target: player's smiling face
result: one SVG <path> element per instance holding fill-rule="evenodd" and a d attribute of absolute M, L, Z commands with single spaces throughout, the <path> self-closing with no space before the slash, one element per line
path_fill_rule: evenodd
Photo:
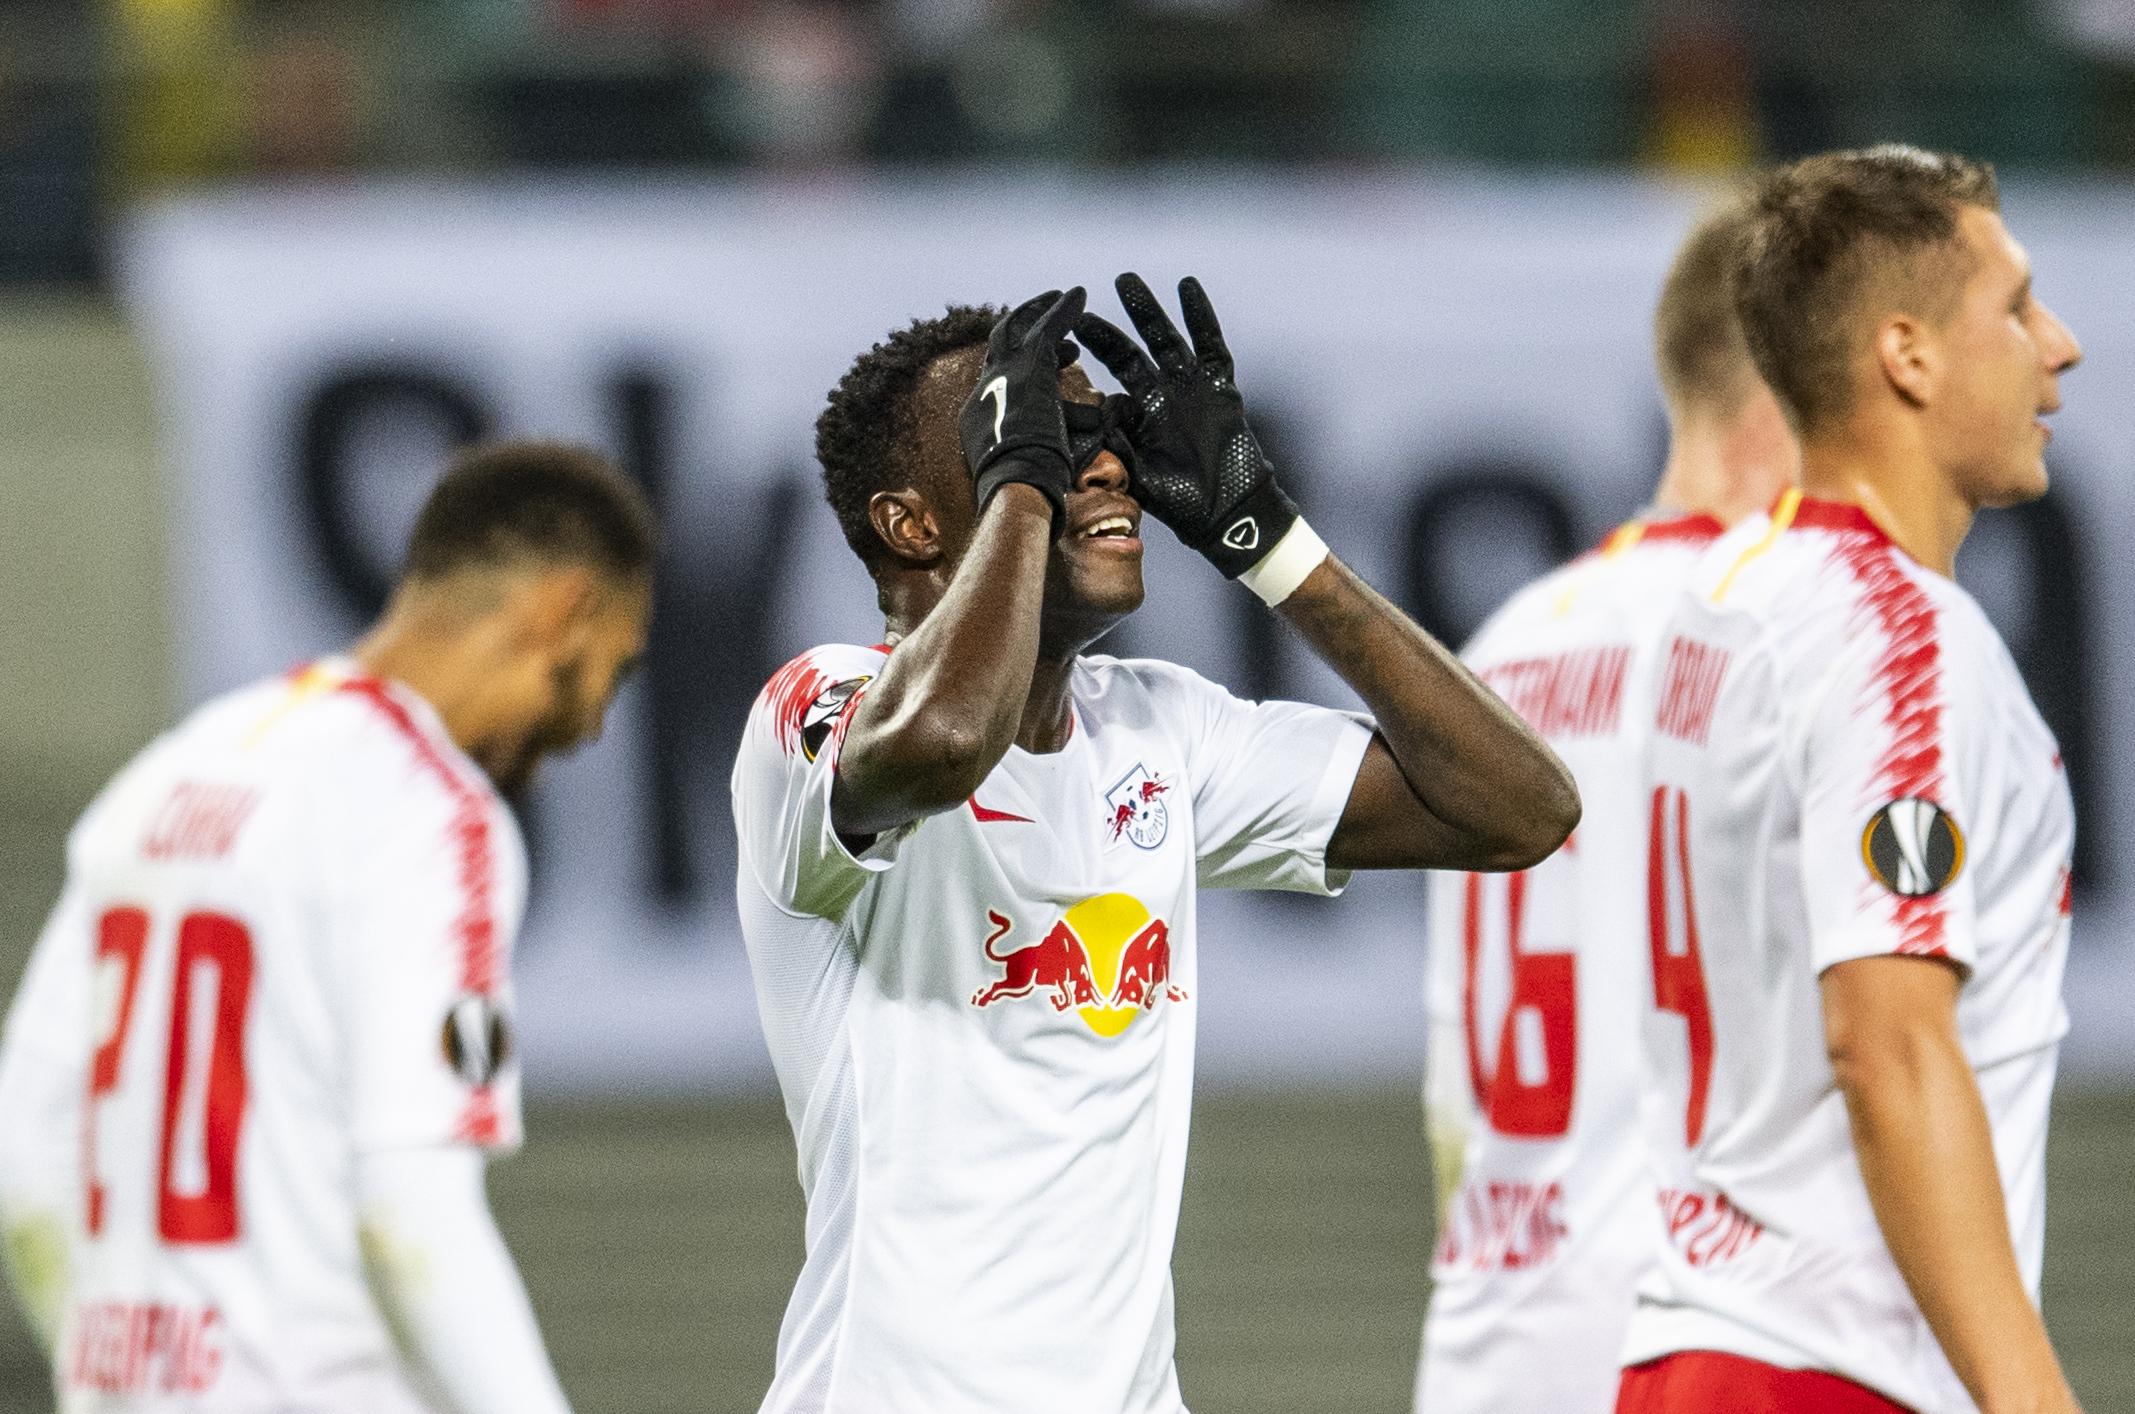
<path fill-rule="evenodd" d="M 1078 470 L 1066 506 L 1066 524 L 1048 565 L 1045 613 L 1047 632 L 1074 639 L 1079 646 L 1093 640 L 1141 605 L 1144 597 L 1142 511 L 1128 488 L 1129 472 L 1112 450 L 1099 450 L 1088 464 Z M 1062 371 L 1062 398 L 1085 406 L 1096 407 L 1100 397 L 1078 365 Z"/>
<path fill-rule="evenodd" d="M 1140 606 L 1144 599 L 1142 509 L 1130 492 L 1128 470 L 1111 450 L 1100 450 L 1077 471 L 1066 504 L 1066 523 L 1048 561 L 1041 633 L 1043 651 L 1050 655 L 1070 653 L 1090 644 Z M 953 412 L 975 383 L 985 350 L 977 347 L 941 357 L 925 377 L 952 385 L 933 397 L 923 390 L 917 434 L 924 463 L 937 469 L 929 481 L 940 493 L 927 496 L 937 525 L 943 568 L 953 572 L 977 530 L 972 479 L 957 438 Z M 1095 408 L 1101 398 L 1080 366 L 1071 366 L 1061 372 L 1061 393 L 1064 400 Z"/>
<path fill-rule="evenodd" d="M 1936 437 L 1947 450 L 1939 459 L 1954 471 L 1959 493 L 1973 506 L 2009 505 L 2037 498 L 2048 483 L 2042 454 L 2052 434 L 2043 419 L 2061 405 L 2057 376 L 2075 364 L 2081 353 L 2070 330 L 2033 293 L 2028 258 L 1993 211 L 1967 206 L 1960 220 L 1960 237 L 1967 249 L 1969 272 L 1958 309 L 1937 333 L 1948 360 L 1947 380 L 1934 402 Z"/>

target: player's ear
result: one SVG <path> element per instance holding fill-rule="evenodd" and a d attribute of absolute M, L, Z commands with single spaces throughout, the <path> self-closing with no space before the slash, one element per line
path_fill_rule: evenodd
<path fill-rule="evenodd" d="M 945 552 L 942 523 L 927 498 L 913 487 L 877 493 L 870 498 L 868 510 L 870 522 L 877 535 L 900 564 L 912 568 L 923 568 L 939 563 Z"/>
<path fill-rule="evenodd" d="M 589 566 L 568 564 L 544 568 L 525 579 L 513 599 L 524 631 L 533 641 L 555 644 L 581 632 L 591 622 L 598 607 L 600 586 L 593 570 Z"/>
<path fill-rule="evenodd" d="M 1908 314 L 1894 312 L 1876 328 L 1873 350 L 1883 378 L 1898 395 L 1913 407 L 1925 407 L 1932 399 L 1940 381 L 1943 364 L 1939 345 L 1928 325 Z"/>

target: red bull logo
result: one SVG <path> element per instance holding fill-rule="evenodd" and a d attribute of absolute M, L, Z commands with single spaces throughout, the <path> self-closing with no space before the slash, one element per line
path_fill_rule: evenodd
<path fill-rule="evenodd" d="M 1074 904 L 1036 943 L 1000 950 L 996 946 L 1015 929 L 1010 919 L 994 910 L 987 913 L 992 929 L 983 946 L 987 957 L 1002 967 L 1004 976 L 973 994 L 972 1005 L 981 1009 L 1006 999 L 1042 995 L 1057 1013 L 1074 1010 L 1091 1030 L 1104 1038 L 1117 1036 L 1160 1001 L 1184 1002 L 1188 994 L 1171 982 L 1172 962 L 1168 926 L 1132 896 L 1112 892 Z"/>

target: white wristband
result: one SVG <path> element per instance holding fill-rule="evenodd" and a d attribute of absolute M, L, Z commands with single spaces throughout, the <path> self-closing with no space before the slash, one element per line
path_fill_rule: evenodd
<path fill-rule="evenodd" d="M 1239 575 L 1239 581 L 1271 607 L 1277 606 L 1289 597 L 1328 556 L 1328 546 L 1301 516 L 1293 524 L 1271 551 L 1249 569 Z"/>

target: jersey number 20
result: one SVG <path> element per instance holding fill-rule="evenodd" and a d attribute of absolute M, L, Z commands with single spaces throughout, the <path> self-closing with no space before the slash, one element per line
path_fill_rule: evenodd
<path fill-rule="evenodd" d="M 195 912 L 179 920 L 164 1079 L 157 1196 L 157 1231 L 168 1243 L 211 1244 L 235 1241 L 239 1230 L 236 1181 L 238 1143 L 246 1105 L 244 1033 L 252 979 L 253 947 L 245 925 L 221 913 Z M 107 1196 L 98 1175 L 94 1149 L 96 1104 L 117 1087 L 152 920 L 143 909 L 119 906 L 100 918 L 95 945 L 98 966 L 115 961 L 120 968 L 118 1001 L 112 1025 L 92 1056 L 84 1121 L 88 1232 L 93 1236 L 104 1231 Z M 196 1192 L 181 1192 L 176 1181 L 181 1137 L 200 1144 L 205 1179 Z M 212 1006 L 195 989 L 213 986 Z"/>

